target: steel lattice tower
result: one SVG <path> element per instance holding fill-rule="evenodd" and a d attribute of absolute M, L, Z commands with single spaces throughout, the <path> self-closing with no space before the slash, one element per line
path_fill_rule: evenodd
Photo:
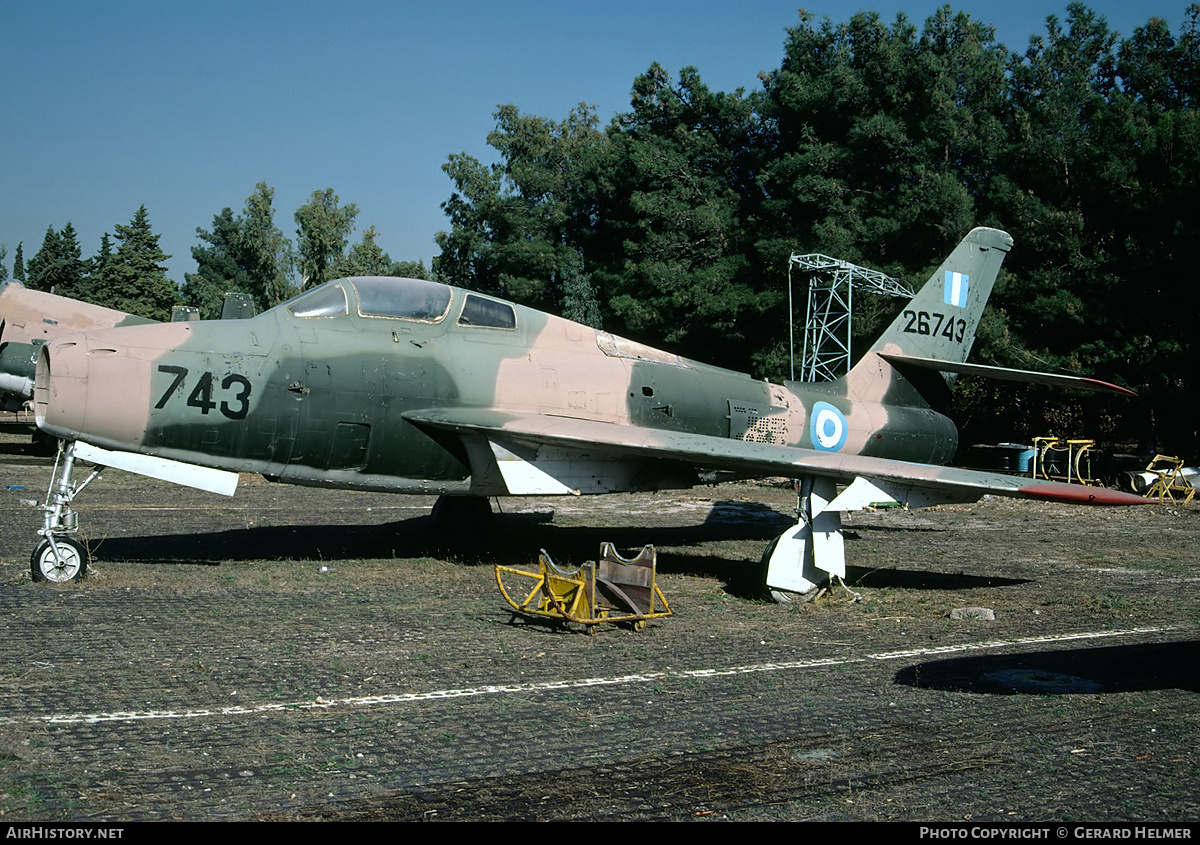
<path fill-rule="evenodd" d="M 792 281 L 793 267 L 809 274 L 808 296 L 801 369 L 801 381 L 833 381 L 850 370 L 851 310 L 853 291 L 855 287 L 871 292 L 897 297 L 912 298 L 915 294 L 905 284 L 885 274 L 821 254 L 801 255 L 792 254 L 789 263 L 789 305 L 790 347 L 792 359 L 791 379 L 795 380 Z"/>

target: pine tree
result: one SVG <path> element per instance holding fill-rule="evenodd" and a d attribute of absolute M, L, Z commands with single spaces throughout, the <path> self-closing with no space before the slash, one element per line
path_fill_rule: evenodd
<path fill-rule="evenodd" d="M 13 280 L 24 283 L 26 278 L 26 273 L 23 255 L 23 242 L 19 242 L 14 255 L 13 272 Z"/>
<path fill-rule="evenodd" d="M 58 295 L 82 300 L 84 293 L 84 281 L 87 264 L 82 258 L 81 249 L 74 226 L 69 221 L 59 234 L 59 258 L 55 271 L 54 289 Z"/>
<path fill-rule="evenodd" d="M 249 277 L 240 258 L 240 226 L 230 208 L 226 207 L 214 217 L 211 232 L 197 228 L 197 237 L 209 246 L 193 246 L 191 251 L 199 272 L 185 274 L 182 296 L 185 303 L 199 308 L 203 319 L 218 319 L 222 312 L 225 292 L 251 292 Z"/>
<path fill-rule="evenodd" d="M 49 292 L 54 285 L 55 267 L 60 257 L 59 235 L 51 225 L 45 234 L 42 246 L 29 262 L 27 269 L 27 286 L 32 289 Z"/>
<path fill-rule="evenodd" d="M 152 232 L 146 208 L 142 205 L 129 225 L 115 226 L 118 246 L 109 268 L 104 274 L 102 286 L 93 291 L 93 302 L 140 316 L 163 321 L 169 320 L 172 306 L 179 301 L 179 292 L 175 284 L 166 277 L 166 269 L 163 264 L 170 256 L 163 253 L 158 244 L 159 236 Z"/>
<path fill-rule="evenodd" d="M 82 298 L 86 264 L 82 259 L 77 234 L 69 221 L 60 232 L 55 232 L 52 226 L 48 228 L 42 247 L 30 262 L 28 270 L 28 283 L 31 288 L 71 298 Z"/>
<path fill-rule="evenodd" d="M 83 285 L 83 292 L 79 298 L 89 302 L 97 302 L 98 291 L 103 290 L 114 259 L 110 234 L 106 232 L 102 236 L 99 252 L 87 261 L 86 275 Z"/>
<path fill-rule="evenodd" d="M 591 273 L 584 273 L 584 260 L 581 254 L 575 253 L 567 262 L 562 271 L 563 305 L 562 317 L 598 329 L 602 328 L 600 309 L 595 290 L 591 282 Z"/>

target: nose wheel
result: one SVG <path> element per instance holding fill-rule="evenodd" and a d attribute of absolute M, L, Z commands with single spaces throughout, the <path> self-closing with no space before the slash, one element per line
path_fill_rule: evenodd
<path fill-rule="evenodd" d="M 36 582 L 67 583 L 79 582 L 85 575 L 90 558 L 87 549 L 78 541 L 69 537 L 57 537 L 52 541 L 47 539 L 38 544 L 31 558 L 31 578 Z"/>
<path fill-rule="evenodd" d="M 75 467 L 75 441 L 61 443 L 43 508 L 43 528 L 37 532 L 43 538 L 31 555 L 31 575 L 34 582 L 71 583 L 80 581 L 86 574 L 90 559 L 87 547 L 73 536 L 78 530 L 78 516 L 71 506 L 75 498 L 92 480 L 98 477 L 102 467 L 96 466 L 82 483 L 74 483 L 72 478 Z"/>

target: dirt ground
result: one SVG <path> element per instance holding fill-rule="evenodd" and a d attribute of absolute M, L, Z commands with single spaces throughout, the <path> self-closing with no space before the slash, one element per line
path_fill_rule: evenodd
<path fill-rule="evenodd" d="M 991 499 L 969 506 L 854 514 L 847 529 L 848 584 L 810 604 L 778 606 L 761 595 L 759 559 L 768 541 L 788 526 L 795 498 L 785 485 L 766 482 L 584 499 L 505 500 L 490 532 L 465 546 L 430 530 L 430 499 L 297 488 L 246 475 L 232 500 L 109 470 L 80 498 L 81 525 L 93 552 L 92 573 L 81 585 L 32 584 L 28 566 L 41 513 L 24 501 L 44 497 L 51 461 L 29 456 L 20 434 L 0 434 L 0 805 L 4 820 L 268 820 L 1077 820 L 1194 821 L 1200 817 L 1200 599 L 1200 507 L 1096 509 Z M 676 614 L 639 632 L 605 625 L 597 635 L 514 620 L 496 587 L 493 563 L 533 567 L 540 547 L 564 563 L 594 558 L 601 539 L 628 551 L 652 542 L 659 550 L 659 582 Z"/>

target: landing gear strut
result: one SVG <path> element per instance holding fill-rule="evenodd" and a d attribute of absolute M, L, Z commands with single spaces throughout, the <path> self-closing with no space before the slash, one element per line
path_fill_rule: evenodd
<path fill-rule="evenodd" d="M 812 597 L 829 582 L 831 576 L 845 578 L 845 554 L 839 512 L 827 508 L 836 496 L 835 481 L 821 477 L 807 477 L 800 481 L 797 506 L 798 522 L 777 538 L 768 549 L 765 556 L 767 563 L 767 586 L 776 602 L 789 603 L 793 600 L 789 593 L 797 594 L 804 600 Z"/>
<path fill-rule="evenodd" d="M 93 480 L 99 476 L 104 467 L 95 467 L 85 480 L 77 485 L 71 483 L 75 465 L 75 441 L 61 443 L 43 507 L 43 526 L 37 533 L 44 538 L 37 546 L 31 558 L 31 573 L 33 580 L 60 583 L 78 582 L 85 576 L 90 560 L 88 549 L 75 536 L 78 532 L 78 515 L 71 506 L 76 495 Z"/>

